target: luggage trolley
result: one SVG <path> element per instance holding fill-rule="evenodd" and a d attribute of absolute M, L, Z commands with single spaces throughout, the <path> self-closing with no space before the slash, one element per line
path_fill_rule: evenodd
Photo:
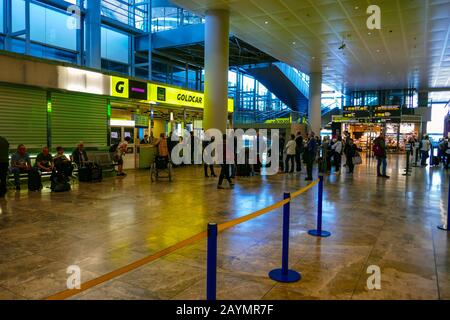
<path fill-rule="evenodd" d="M 162 157 L 158 156 L 157 152 L 157 148 L 152 148 L 154 153 L 155 154 L 151 156 L 152 162 L 151 160 L 150 173 L 150 177 L 152 182 L 157 181 L 162 178 L 163 179 L 167 179 L 172 182 L 173 178 L 172 169 L 172 165 L 169 159 L 165 157 Z"/>

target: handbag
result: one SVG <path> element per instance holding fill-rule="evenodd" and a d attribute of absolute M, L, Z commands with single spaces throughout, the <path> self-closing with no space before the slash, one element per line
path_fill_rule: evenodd
<path fill-rule="evenodd" d="M 357 153 L 352 159 L 354 165 L 358 165 L 362 164 L 362 160 L 361 156 Z"/>

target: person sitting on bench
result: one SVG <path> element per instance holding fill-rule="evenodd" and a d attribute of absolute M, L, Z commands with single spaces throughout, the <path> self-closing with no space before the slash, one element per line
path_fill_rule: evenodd
<path fill-rule="evenodd" d="M 29 173 L 32 169 L 31 160 L 26 148 L 24 144 L 20 144 L 17 148 L 17 152 L 11 156 L 11 172 L 13 173 L 16 190 L 20 190 L 20 173 Z"/>
<path fill-rule="evenodd" d="M 78 168 L 84 167 L 88 161 L 88 157 L 86 152 L 84 149 L 84 144 L 83 142 L 79 142 L 76 149 L 73 151 L 72 155 L 72 159 L 75 164 L 76 164 Z"/>
<path fill-rule="evenodd" d="M 42 152 L 37 155 L 35 163 L 35 167 L 42 173 L 48 172 L 52 172 L 54 167 L 53 164 L 53 156 L 49 153 L 49 149 L 46 145 L 42 150 Z"/>
<path fill-rule="evenodd" d="M 73 169 L 71 161 L 68 159 L 64 153 L 64 149 L 60 146 L 56 147 L 57 154 L 54 158 L 54 166 L 58 172 L 64 175 L 67 181 L 71 177 Z"/>

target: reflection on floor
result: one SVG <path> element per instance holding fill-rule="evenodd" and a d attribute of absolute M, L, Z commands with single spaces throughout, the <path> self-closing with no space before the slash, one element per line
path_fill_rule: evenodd
<path fill-rule="evenodd" d="M 302 273 L 302 281 L 292 284 L 280 284 L 268 279 L 267 272 L 280 266 L 281 244 L 281 210 L 275 211 L 222 233 L 219 237 L 218 299 L 450 299 L 450 257 L 449 234 L 436 228 L 446 207 L 448 175 L 442 168 L 414 168 L 411 178 L 402 176 L 404 157 L 392 156 L 389 160 L 390 181 L 377 178 L 373 161 L 358 167 L 354 175 L 333 175 L 325 177 L 324 228 L 332 232 L 331 238 L 319 239 L 308 235 L 307 230 L 315 226 L 317 188 L 294 200 L 291 206 L 290 267 Z M 223 222 L 249 213 L 281 199 L 283 191 L 293 191 L 305 185 L 304 174 L 292 174 L 238 179 L 234 190 L 216 190 L 217 179 L 202 177 L 203 167 L 175 169 L 175 182 L 151 183 L 147 171 L 130 172 L 127 178 L 109 178 L 98 184 L 76 184 L 70 193 L 52 194 L 48 189 L 40 193 L 10 191 L 6 199 L 0 201 L 0 299 L 38 299 L 66 289 L 67 266 L 77 264 L 81 269 L 83 282 L 153 253 L 205 229 L 207 222 Z M 80 294 L 74 299 L 205 299 L 205 241 L 201 241 L 111 281 Z M 367 268 L 372 265 L 381 267 L 381 290 L 368 290 L 367 285 Z"/>

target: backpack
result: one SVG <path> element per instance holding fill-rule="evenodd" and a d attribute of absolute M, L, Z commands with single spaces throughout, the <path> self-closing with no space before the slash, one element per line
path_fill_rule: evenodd
<path fill-rule="evenodd" d="M 119 145 L 119 143 L 116 143 L 114 144 L 111 146 L 110 145 L 109 152 L 112 153 L 116 152 L 116 151 Z"/>
<path fill-rule="evenodd" d="M 379 143 L 375 143 L 373 146 L 372 150 L 374 153 L 374 155 L 378 157 L 383 155 L 383 151 L 380 144 Z"/>

